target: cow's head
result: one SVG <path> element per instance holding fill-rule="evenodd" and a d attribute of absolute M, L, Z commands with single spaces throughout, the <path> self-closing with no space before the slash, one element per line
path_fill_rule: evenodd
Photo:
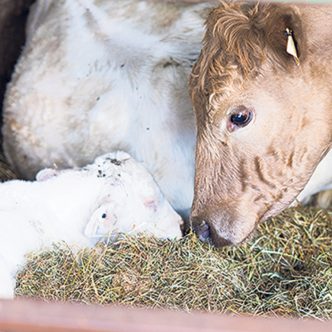
<path fill-rule="evenodd" d="M 319 162 L 331 145 L 331 117 L 332 101 L 331 58 L 332 50 L 329 39 L 324 42 L 323 33 L 307 22 L 310 18 L 307 11 L 303 15 L 299 7 L 277 4 L 262 4 L 224 3 L 210 13 L 207 23 L 207 29 L 201 54 L 193 70 L 190 85 L 197 122 L 197 131 L 195 194 L 191 218 L 192 226 L 202 240 L 211 242 L 217 246 L 241 243 L 251 234 L 259 222 L 278 213 L 290 204 L 304 187 Z M 297 57 L 286 52 L 288 39 L 293 40 Z"/>

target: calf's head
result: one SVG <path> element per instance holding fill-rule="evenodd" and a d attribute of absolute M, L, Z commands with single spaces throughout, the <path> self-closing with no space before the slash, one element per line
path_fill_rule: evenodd
<path fill-rule="evenodd" d="M 330 74 L 332 47 L 317 44 L 324 39 L 320 31 L 313 26 L 307 11 L 301 12 L 301 7 L 276 4 L 223 3 L 211 13 L 207 21 L 207 29 L 201 54 L 193 70 L 190 83 L 191 93 L 197 121 L 197 134 L 195 192 L 191 218 L 192 227 L 203 241 L 208 241 L 217 246 L 241 243 L 252 233 L 259 222 L 278 213 L 290 204 L 304 187 L 317 165 L 331 145 L 331 132 L 332 82 Z M 289 42 L 294 42 L 293 55 L 286 52 Z"/>
<path fill-rule="evenodd" d="M 143 165 L 132 158 L 126 152 L 118 151 L 97 158 L 93 164 L 84 168 L 91 172 L 89 173 L 100 178 L 105 184 L 103 192 L 98 203 L 97 208 L 93 212 L 84 231 L 85 235 L 90 238 L 101 238 L 117 236 L 120 233 L 135 235 L 143 233 L 161 238 L 168 238 L 173 239 L 182 237 L 181 227 L 183 222 L 181 218 L 174 210 L 161 192 L 155 181 Z"/>

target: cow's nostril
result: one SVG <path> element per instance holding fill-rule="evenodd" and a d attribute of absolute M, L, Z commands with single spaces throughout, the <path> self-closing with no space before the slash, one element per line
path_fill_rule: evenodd
<path fill-rule="evenodd" d="M 210 226 L 204 221 L 202 221 L 200 225 L 196 227 L 196 233 L 200 241 L 205 242 L 210 242 L 211 234 L 210 230 Z"/>
<path fill-rule="evenodd" d="M 193 231 L 194 231 L 201 242 L 207 243 L 216 247 L 222 247 L 226 246 L 233 245 L 234 243 L 231 238 L 227 238 L 226 236 L 223 236 L 219 233 L 221 233 L 220 229 L 216 228 L 215 224 L 213 222 L 204 220 L 203 218 L 193 217 L 191 219 L 191 223 Z M 224 235 L 227 235 L 226 231 Z"/>

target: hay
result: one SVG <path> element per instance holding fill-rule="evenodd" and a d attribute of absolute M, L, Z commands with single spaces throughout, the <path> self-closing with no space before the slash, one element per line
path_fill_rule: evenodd
<path fill-rule="evenodd" d="M 5 158 L 0 149 L 0 182 L 9 181 L 7 180 L 17 179 L 17 177 L 16 175 L 9 165 L 5 160 Z M 0 140 L 0 147 L 1 145 L 1 138 Z"/>
<path fill-rule="evenodd" d="M 207 311 L 239 314 L 291 316 L 325 319 L 332 318 L 332 231 L 331 212 L 321 211 L 311 208 L 303 208 L 290 210 L 262 225 L 253 241 L 238 248 L 226 248 L 217 250 L 199 242 L 193 234 L 177 242 L 156 240 L 144 237 L 138 238 L 123 238 L 116 243 L 108 246 L 100 244 L 97 248 L 81 251 L 76 255 L 62 244 L 53 250 L 32 258 L 20 276 L 17 287 L 17 295 L 36 296 L 46 300 L 64 300 L 103 304 L 114 303 L 164 308 Z"/>

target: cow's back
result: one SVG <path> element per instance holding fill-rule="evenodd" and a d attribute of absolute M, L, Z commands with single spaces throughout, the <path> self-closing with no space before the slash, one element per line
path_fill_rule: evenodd
<path fill-rule="evenodd" d="M 5 102 L 4 146 L 6 155 L 16 171 L 23 177 L 32 178 L 39 169 L 56 165 L 60 168 L 78 166 L 91 162 L 96 156 L 118 149 L 126 150 L 145 165 L 154 176 L 166 196 L 177 209 L 182 210 L 191 207 L 195 131 L 191 104 L 187 91 L 187 82 L 192 65 L 198 55 L 207 5 L 197 5 L 193 6 L 129 0 L 123 1 L 62 1 L 50 1 L 50 6 L 38 12 L 38 7 L 44 2 L 38 1 L 29 19 L 28 41 L 8 89 Z"/>

